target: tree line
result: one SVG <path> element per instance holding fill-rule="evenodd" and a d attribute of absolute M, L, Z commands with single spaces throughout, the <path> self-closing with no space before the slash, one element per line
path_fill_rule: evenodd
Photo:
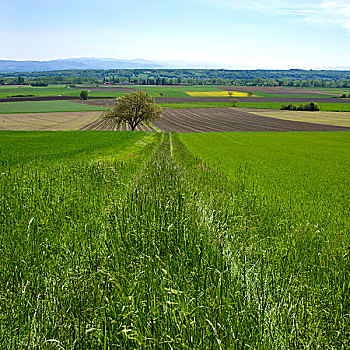
<path fill-rule="evenodd" d="M 118 69 L 114 70 L 70 70 L 43 72 L 25 73 L 0 73 L 0 84 L 12 84 L 45 86 L 45 84 L 124 84 L 151 85 L 175 85 L 179 84 L 196 85 L 225 85 L 258 86 L 277 86 L 300 87 L 327 87 L 350 88 L 350 71 L 310 70 L 235 70 L 213 69 Z"/>

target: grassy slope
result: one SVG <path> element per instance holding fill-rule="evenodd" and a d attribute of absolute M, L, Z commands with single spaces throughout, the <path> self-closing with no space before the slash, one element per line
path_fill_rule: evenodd
<path fill-rule="evenodd" d="M 68 88 L 64 86 L 55 85 L 51 85 L 47 87 L 32 87 L 28 86 L 14 87 L 8 86 L 0 87 L 0 90 L 7 90 L 0 92 L 0 98 L 5 98 L 10 97 L 14 95 L 24 95 L 47 96 L 55 96 L 59 95 L 66 96 L 79 96 L 81 90 Z"/>
<path fill-rule="evenodd" d="M 350 171 L 350 133 L 346 132 L 339 133 L 228 133 L 182 134 L 181 138 L 192 152 L 200 156 L 210 166 L 215 166 L 241 184 L 242 191 L 254 194 L 257 202 L 267 209 L 269 213 L 265 228 L 265 235 L 259 236 L 261 227 L 258 223 L 257 231 L 248 227 L 251 232 L 251 250 L 266 250 L 266 273 L 276 276 L 287 271 L 285 278 L 289 280 L 286 292 L 290 301 L 296 297 L 313 306 L 320 322 L 317 327 L 323 327 L 325 322 L 332 322 L 329 317 L 329 312 L 338 317 L 342 324 L 334 325 L 334 330 L 341 337 L 334 347 L 339 348 L 347 347 L 340 339 L 349 335 L 350 330 L 348 321 L 349 301 L 350 262 L 349 258 L 350 230 L 350 181 L 348 175 Z M 265 286 L 267 293 L 280 293 L 283 289 L 276 289 Z M 258 211 L 256 215 L 262 223 L 266 218 Z M 261 239 L 257 246 L 257 236 Z M 277 282 L 271 280 L 272 285 Z M 300 307 L 305 310 L 305 305 Z M 323 334 L 331 334 L 327 331 Z M 329 343 L 326 348 L 331 347 Z"/>
<path fill-rule="evenodd" d="M 90 111 L 94 111 L 105 110 L 105 108 L 89 105 L 77 103 L 69 101 L 25 101 L 23 102 L 6 102 L 0 103 L 0 114 L 17 113 L 33 113 L 56 112 L 73 112 Z"/>
<path fill-rule="evenodd" d="M 0 348 L 43 348 L 54 342 L 64 348 L 128 348 L 221 349 L 250 347 L 263 349 L 338 348 L 349 346 L 349 291 L 348 220 L 348 152 L 349 138 L 346 133 L 302 134 L 262 133 L 181 135 L 192 150 L 207 160 L 206 164 L 192 156 L 175 135 L 152 134 L 133 146 L 143 133 L 17 133 L 3 132 L 0 141 L 0 227 L 0 337 Z M 325 214 L 339 214 L 313 226 L 321 210 Z M 118 160 L 120 152 L 128 154 L 131 146 L 135 155 L 122 162 Z M 321 209 L 310 210 L 310 204 L 315 198 Z M 103 162 L 97 162 L 105 150 L 109 156 Z M 214 164 L 224 172 L 215 170 L 207 164 Z M 331 190 L 335 198 L 328 198 Z"/>
<path fill-rule="evenodd" d="M 53 132 L 47 131 L 43 132 L 37 131 L 25 132 L 19 131 L 0 131 L 1 138 L 0 147 L 0 156 L 1 164 L 20 166 L 30 163 L 46 163 L 54 165 L 58 163 L 103 159 L 107 158 L 113 154 L 118 154 L 129 145 L 139 141 L 146 133 L 140 132 L 131 133 L 125 132 L 112 133 L 101 131 L 89 132 L 75 131 Z"/>
<path fill-rule="evenodd" d="M 350 229 L 349 194 L 350 182 L 348 175 L 350 160 L 350 132 L 329 132 L 325 133 L 219 133 L 193 134 L 181 134 L 181 138 L 195 154 L 199 155 L 206 161 L 213 164 L 234 177 L 244 177 L 245 185 L 249 187 L 257 186 L 262 193 L 270 198 L 275 198 L 286 210 L 290 210 L 299 215 L 305 221 L 325 225 L 330 224 L 333 234 L 348 234 Z"/>

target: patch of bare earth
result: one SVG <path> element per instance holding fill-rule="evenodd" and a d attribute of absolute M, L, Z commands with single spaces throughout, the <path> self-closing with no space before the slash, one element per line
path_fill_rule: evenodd
<path fill-rule="evenodd" d="M 163 117 L 153 123 L 155 127 L 160 129 L 161 131 L 170 132 L 174 131 L 179 132 L 210 132 L 233 131 L 246 131 L 261 132 L 276 131 L 276 132 L 291 131 L 350 131 L 350 128 L 339 126 L 327 125 L 287 120 L 263 116 L 248 112 L 231 108 L 200 108 L 196 109 L 167 109 L 163 110 Z"/>
<path fill-rule="evenodd" d="M 83 126 L 94 121 L 100 117 L 101 113 L 100 111 L 94 111 L 92 112 L 67 112 L 45 113 L 32 113 L 10 114 L 0 114 L 0 130 L 20 130 L 24 131 L 26 130 L 31 131 L 33 130 L 44 131 L 78 130 Z"/>
<path fill-rule="evenodd" d="M 127 124 L 122 125 L 118 127 L 116 120 L 110 118 L 106 118 L 104 114 L 102 114 L 98 119 L 91 122 L 81 127 L 80 130 L 99 131 L 131 131 L 131 127 Z M 136 127 L 135 131 L 155 132 L 158 130 L 151 125 L 140 125 Z"/>
<path fill-rule="evenodd" d="M 249 112 L 266 117 L 270 117 L 280 119 L 301 122 L 305 122 L 319 124 L 330 125 L 337 126 L 350 127 L 350 112 L 341 112 L 319 111 L 300 111 L 278 110 L 254 109 L 249 109 Z M 247 109 L 243 108 L 237 109 L 247 113 Z"/>

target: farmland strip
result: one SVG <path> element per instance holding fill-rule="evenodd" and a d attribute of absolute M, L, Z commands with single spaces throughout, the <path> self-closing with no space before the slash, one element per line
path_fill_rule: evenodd
<path fill-rule="evenodd" d="M 238 111 L 234 109 L 216 108 L 201 108 L 197 109 L 168 109 L 163 111 L 163 118 L 159 119 L 154 122 L 155 127 L 167 132 L 197 132 L 220 131 L 349 131 L 350 128 L 345 127 L 302 122 L 298 122 L 256 115 L 252 113 Z"/>

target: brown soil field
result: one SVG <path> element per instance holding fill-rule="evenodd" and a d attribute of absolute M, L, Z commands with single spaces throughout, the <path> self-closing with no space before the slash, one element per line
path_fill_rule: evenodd
<path fill-rule="evenodd" d="M 309 99 L 311 98 L 297 97 L 274 97 L 262 98 L 258 97 L 254 98 L 242 97 L 235 97 L 240 102 L 269 102 L 292 103 L 296 103 L 296 104 L 309 102 L 312 101 L 316 103 L 350 103 L 350 99 L 328 98 L 315 98 Z M 201 102 L 231 102 L 233 98 L 225 97 L 206 97 L 196 98 L 192 97 L 186 98 L 160 98 L 156 97 L 155 99 L 158 103 L 162 102 L 163 103 L 178 103 Z"/>
<path fill-rule="evenodd" d="M 327 95 L 332 94 L 335 92 L 330 91 L 311 89 L 296 89 L 284 87 L 274 87 L 240 86 L 234 86 L 232 87 L 216 87 L 219 89 L 227 91 L 242 91 L 247 92 L 245 91 L 262 92 L 276 94 L 285 95 L 283 94 L 290 95 Z M 340 93 L 335 93 L 335 95 L 337 95 Z"/>
<path fill-rule="evenodd" d="M 270 131 L 282 132 L 283 131 L 350 131 L 350 128 L 338 126 L 326 125 L 286 120 L 262 116 L 234 109 L 220 108 L 204 108 L 200 109 L 168 109 L 163 111 L 163 117 L 153 123 L 156 128 L 166 132 L 209 132 L 232 131 L 251 131 L 255 132 Z"/>
<path fill-rule="evenodd" d="M 294 121 L 314 123 L 317 124 L 332 125 L 339 126 L 350 127 L 350 112 L 339 112 L 319 111 L 315 112 L 301 111 L 277 110 L 255 109 L 238 108 L 238 110 L 245 112 L 250 112 L 262 116 Z"/>
<path fill-rule="evenodd" d="M 105 118 L 103 113 L 99 118 L 81 127 L 79 130 L 89 130 L 116 131 L 131 131 L 131 127 L 129 125 L 125 125 L 121 126 L 118 129 L 117 124 L 114 120 Z M 139 131 L 155 132 L 157 131 L 151 124 L 150 126 L 144 125 L 140 125 L 134 130 Z"/>
<path fill-rule="evenodd" d="M 0 130 L 7 130 L 30 131 L 34 130 L 43 131 L 52 131 L 75 130 L 81 129 L 81 127 L 94 121 L 100 117 L 101 113 L 100 111 L 94 112 L 68 112 L 46 113 L 32 113 L 10 114 L 0 114 Z"/>

